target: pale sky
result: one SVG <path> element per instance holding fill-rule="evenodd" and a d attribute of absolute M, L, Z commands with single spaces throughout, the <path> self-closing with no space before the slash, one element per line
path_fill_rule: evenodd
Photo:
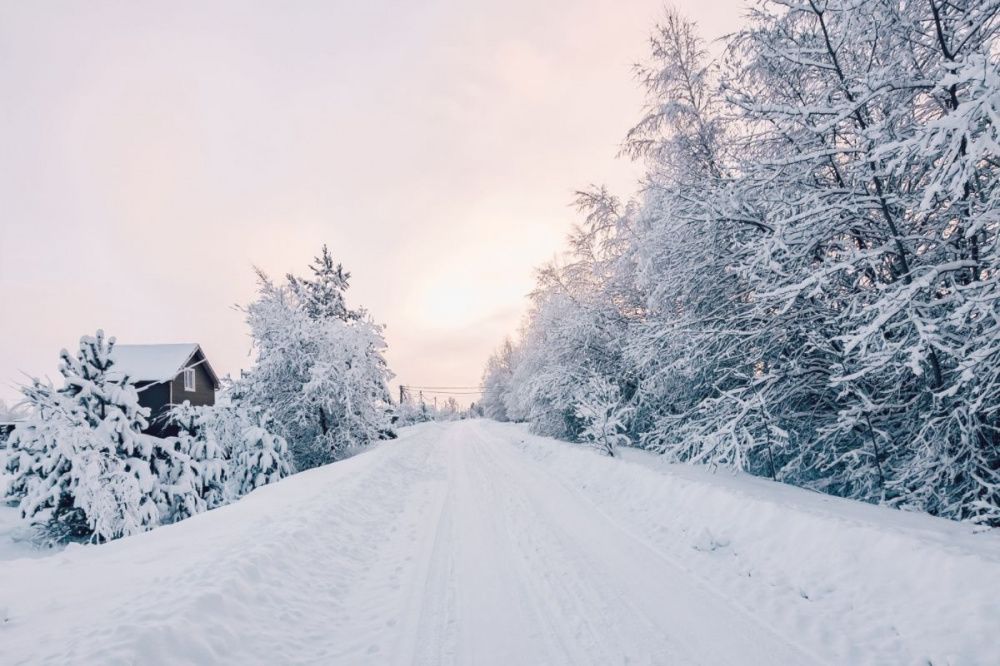
<path fill-rule="evenodd" d="M 533 269 L 557 252 L 577 215 L 570 206 L 574 190 L 599 182 L 626 196 L 634 190 L 639 168 L 615 156 L 626 131 L 639 116 L 642 99 L 630 66 L 645 56 L 648 36 L 664 5 L 658 0 L 453 0 L 397 2 L 70 2 L 0 0 L 0 398 L 13 399 L 24 374 L 56 376 L 57 352 L 100 327 L 123 343 L 200 342 L 218 373 L 236 373 L 250 362 L 247 328 L 233 304 L 249 302 L 254 292 L 253 264 L 276 276 L 303 271 L 324 242 L 354 276 L 349 298 L 387 325 L 388 361 L 402 383 L 453 386 L 478 384 L 487 355 L 518 324 L 533 282 Z M 697 21 L 710 40 L 739 27 L 739 0 L 676 0 L 673 5 Z"/>

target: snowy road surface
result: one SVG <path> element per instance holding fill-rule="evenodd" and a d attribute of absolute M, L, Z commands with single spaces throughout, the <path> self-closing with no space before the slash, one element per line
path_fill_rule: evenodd
<path fill-rule="evenodd" d="M 985 632 L 980 643 L 975 621 L 960 624 L 971 634 L 957 637 L 945 621 L 941 638 L 917 625 L 929 610 L 906 613 L 920 597 L 892 599 L 871 610 L 883 624 L 868 619 L 862 606 L 854 623 L 849 617 L 864 599 L 852 589 L 849 609 L 829 577 L 811 593 L 828 597 L 827 607 L 808 601 L 801 585 L 784 585 L 760 561 L 758 578 L 731 567 L 749 565 L 723 537 L 699 534 L 681 545 L 682 530 L 671 535 L 668 523 L 628 522 L 632 489 L 671 483 L 671 477 L 632 462 L 604 459 L 580 448 L 530 436 L 518 427 L 482 421 L 421 425 L 369 452 L 267 487 L 232 505 L 165 528 L 100 547 L 78 547 L 41 559 L 0 562 L 0 663 L 481 664 L 699 664 L 911 663 L 939 646 L 950 663 L 978 663 L 992 645 Z M 998 568 L 988 556 L 997 541 L 988 541 L 985 552 L 958 552 L 982 586 Z M 993 619 L 989 596 L 970 600 L 961 588 L 955 592 L 985 629 Z M 891 539 L 912 538 L 905 524 Z M 658 506 L 658 514 L 676 513 L 681 507 Z M 910 530 L 927 539 L 923 523 Z M 945 598 L 940 611 L 955 615 Z"/>

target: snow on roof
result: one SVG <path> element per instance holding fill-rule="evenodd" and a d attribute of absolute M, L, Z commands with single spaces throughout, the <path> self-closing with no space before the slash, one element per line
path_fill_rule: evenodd
<path fill-rule="evenodd" d="M 115 345 L 111 355 L 114 362 L 113 373 L 128 376 L 131 381 L 170 381 L 180 372 L 199 349 L 199 345 L 195 343 L 182 343 L 178 344 Z"/>

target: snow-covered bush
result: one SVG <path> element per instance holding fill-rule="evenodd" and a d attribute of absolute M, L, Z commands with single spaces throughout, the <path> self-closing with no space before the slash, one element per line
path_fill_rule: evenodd
<path fill-rule="evenodd" d="M 147 424 L 148 410 L 139 406 L 137 393 L 126 377 L 115 377 L 111 371 L 114 340 L 98 331 L 96 337 L 82 336 L 76 357 L 63 350 L 59 369 L 64 381 L 60 389 L 37 380 L 22 389 L 27 403 L 32 407 L 31 417 L 17 425 L 8 442 L 5 466 L 11 476 L 7 495 L 18 503 L 23 516 L 45 525 L 51 536 L 59 540 L 108 540 L 140 532 L 205 509 L 196 485 L 196 469 L 189 455 L 169 441 L 141 434 Z"/>
<path fill-rule="evenodd" d="M 419 398 L 406 395 L 402 403 L 396 405 L 394 412 L 395 419 L 394 425 L 398 427 L 404 427 L 420 423 L 431 421 L 435 419 L 435 414 L 432 406 L 427 405 L 427 403 Z"/>
<path fill-rule="evenodd" d="M 415 396 L 407 392 L 402 403 L 394 407 L 394 425 L 401 427 L 431 421 L 451 421 L 480 415 L 474 404 L 467 409 L 462 408 L 454 396 L 448 396 L 439 407 L 436 400 L 429 403 L 419 391 Z"/>
<path fill-rule="evenodd" d="M 186 400 L 183 404 L 171 406 L 167 419 L 178 428 L 178 434 L 168 439 L 181 451 L 187 453 L 195 464 L 197 490 L 204 501 L 206 509 L 212 509 L 227 503 L 232 499 L 226 487 L 230 476 L 230 443 L 239 436 L 239 432 L 230 419 L 219 417 L 221 410 L 213 406 L 191 406 Z"/>
<path fill-rule="evenodd" d="M 225 401 L 213 406 L 192 406 L 186 403 L 172 407 L 169 419 L 181 428 L 177 438 L 182 449 L 190 452 L 197 462 L 199 487 L 208 509 L 233 501 L 259 487 L 280 480 L 292 473 L 290 456 L 285 439 L 273 433 L 273 424 L 267 413 L 259 409 L 240 407 Z"/>
<path fill-rule="evenodd" d="M 230 491 L 234 497 L 239 497 L 267 484 L 275 482 L 291 474 L 290 458 L 286 441 L 263 426 L 267 424 L 267 420 L 258 415 L 258 425 L 252 425 L 244 429 L 241 438 L 234 444 L 231 461 Z"/>
<path fill-rule="evenodd" d="M 288 276 L 285 285 L 277 284 L 258 270 L 259 285 L 257 299 L 245 308 L 256 353 L 255 364 L 233 386 L 233 399 L 240 404 L 267 410 L 273 416 L 276 432 L 288 441 L 296 467 L 301 470 L 334 461 L 350 450 L 390 436 L 391 405 L 387 385 L 392 376 L 383 357 L 385 346 L 381 328 L 363 311 L 348 310 L 343 299 L 350 275 L 338 265 L 334 265 L 326 246 L 311 268 L 312 279 Z"/>
<path fill-rule="evenodd" d="M 576 415 L 583 425 L 578 439 L 592 445 L 613 458 L 619 446 L 626 446 L 631 443 L 626 433 L 629 419 L 634 409 L 622 403 L 621 393 L 617 385 L 604 378 L 595 376 L 586 383 L 580 392 L 576 405 Z"/>

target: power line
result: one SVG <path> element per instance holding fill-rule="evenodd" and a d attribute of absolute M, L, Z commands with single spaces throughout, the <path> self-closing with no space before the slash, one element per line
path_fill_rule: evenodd
<path fill-rule="evenodd" d="M 412 391 L 420 391 L 432 393 L 443 392 L 451 392 L 455 391 L 462 392 L 482 392 L 483 389 L 471 387 L 459 389 L 439 389 L 417 388 L 404 385 L 405 390 Z"/>
<path fill-rule="evenodd" d="M 438 396 L 451 398 L 456 397 L 460 397 L 469 398 L 475 400 L 479 398 L 483 395 L 485 387 L 479 386 L 422 386 L 399 384 L 399 400 L 401 404 L 409 397 L 422 399 L 426 393 L 428 399 L 432 399 L 436 402 Z"/>
<path fill-rule="evenodd" d="M 403 385 L 406 389 L 425 390 L 433 390 L 437 389 L 446 390 L 473 390 L 471 389 L 480 390 L 486 388 L 482 386 L 427 386 Z"/>

